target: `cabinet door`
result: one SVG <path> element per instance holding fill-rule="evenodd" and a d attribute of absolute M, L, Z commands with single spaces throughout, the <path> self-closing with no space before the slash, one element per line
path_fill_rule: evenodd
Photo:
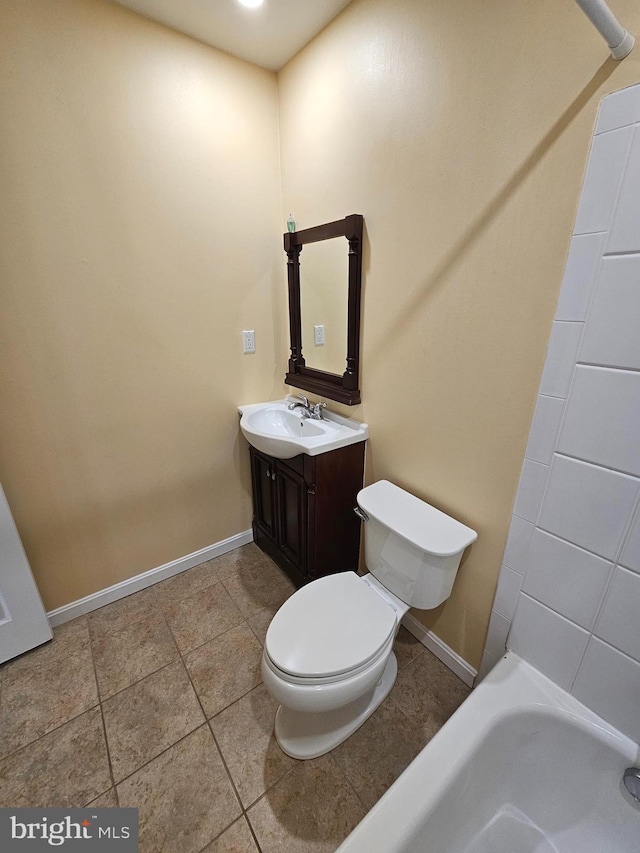
<path fill-rule="evenodd" d="M 256 451 L 252 448 L 251 453 L 252 475 L 254 506 L 254 519 L 256 524 L 265 535 L 275 540 L 277 527 L 276 522 L 275 477 L 276 477 L 274 460 Z"/>
<path fill-rule="evenodd" d="M 278 513 L 278 543 L 283 553 L 302 573 L 306 573 L 306 532 L 307 510 L 307 486 L 303 477 L 290 468 L 276 462 L 276 482 Z"/>

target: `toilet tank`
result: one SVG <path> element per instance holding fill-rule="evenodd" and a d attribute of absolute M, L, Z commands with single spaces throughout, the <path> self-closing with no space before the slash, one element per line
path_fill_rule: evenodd
<path fill-rule="evenodd" d="M 368 569 L 385 587 L 411 606 L 420 609 L 433 609 L 449 597 L 464 549 L 478 538 L 476 532 L 411 494 L 384 479 L 360 490 L 357 497 L 358 505 L 368 519 L 365 524 L 365 561 Z"/>

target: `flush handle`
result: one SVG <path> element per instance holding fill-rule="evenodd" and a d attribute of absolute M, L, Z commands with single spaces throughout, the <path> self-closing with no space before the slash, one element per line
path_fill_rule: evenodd
<path fill-rule="evenodd" d="M 623 781 L 626 788 L 631 795 L 635 799 L 640 803 L 640 768 L 636 767 L 630 767 L 625 770 L 623 778 Z"/>
<path fill-rule="evenodd" d="M 368 522 L 369 521 L 369 517 L 359 506 L 355 506 L 353 509 L 354 513 L 364 522 Z"/>

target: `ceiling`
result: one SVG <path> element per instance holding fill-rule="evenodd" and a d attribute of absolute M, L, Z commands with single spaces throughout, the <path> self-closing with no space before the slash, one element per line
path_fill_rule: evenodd
<path fill-rule="evenodd" d="M 262 6 L 256 9 L 246 8 L 236 0 L 115 0 L 119 3 L 149 18 L 236 56 L 271 70 L 278 70 L 336 16 L 351 0 L 265 0 Z"/>

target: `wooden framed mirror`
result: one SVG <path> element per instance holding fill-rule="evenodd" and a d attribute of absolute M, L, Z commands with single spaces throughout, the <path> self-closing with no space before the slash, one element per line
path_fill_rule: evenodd
<path fill-rule="evenodd" d="M 359 374 L 360 321 L 363 215 L 353 214 L 343 219 L 306 229 L 284 233 L 284 247 L 287 257 L 291 354 L 285 379 L 287 384 L 348 405 L 360 404 Z M 302 266 L 300 260 L 303 247 L 317 245 L 308 249 Z"/>

